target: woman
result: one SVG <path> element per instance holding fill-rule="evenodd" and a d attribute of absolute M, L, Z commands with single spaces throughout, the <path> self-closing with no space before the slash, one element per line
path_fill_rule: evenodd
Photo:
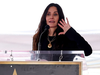
<path fill-rule="evenodd" d="M 38 44 L 41 33 L 44 31 L 46 25 L 49 25 L 50 28 L 43 34 L 40 41 L 41 45 L 41 51 L 44 50 L 57 50 L 55 51 L 62 50 L 84 50 L 85 56 L 87 56 L 91 54 L 92 52 L 91 46 L 85 41 L 83 37 L 79 34 L 71 27 L 67 18 L 66 17 L 67 23 L 65 21 L 63 12 L 61 7 L 57 4 L 52 3 L 48 5 L 43 14 L 38 28 L 37 32 L 33 37 L 33 50 L 38 50 Z M 69 55 L 64 55 L 64 58 L 61 60 L 65 61 L 67 57 L 70 57 L 69 60 L 73 60 L 74 56 L 71 55 L 67 56 Z M 59 58 L 59 55 L 54 55 L 53 58 L 53 60 L 59 60 L 56 58 Z"/>

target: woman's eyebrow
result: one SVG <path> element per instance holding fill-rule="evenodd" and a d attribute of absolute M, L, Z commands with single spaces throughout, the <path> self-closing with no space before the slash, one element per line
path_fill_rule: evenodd
<path fill-rule="evenodd" d="M 57 12 L 58 14 L 58 11 L 53 12 L 56 13 Z"/>
<path fill-rule="evenodd" d="M 58 14 L 58 11 L 54 11 L 54 13 L 57 12 Z M 47 13 L 51 13 L 49 10 Z"/>

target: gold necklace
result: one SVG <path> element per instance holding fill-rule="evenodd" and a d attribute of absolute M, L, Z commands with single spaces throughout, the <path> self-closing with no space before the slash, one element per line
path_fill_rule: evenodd
<path fill-rule="evenodd" d="M 55 39 L 55 36 L 50 42 L 49 37 L 48 35 L 47 40 L 49 41 L 48 48 L 52 48 L 52 46 L 51 41 L 52 43 Z"/>

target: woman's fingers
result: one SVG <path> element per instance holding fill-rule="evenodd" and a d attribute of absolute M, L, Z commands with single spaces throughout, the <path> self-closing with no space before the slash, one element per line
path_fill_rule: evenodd
<path fill-rule="evenodd" d="M 58 23 L 58 24 L 63 30 L 63 26 L 62 25 Z"/>
<path fill-rule="evenodd" d="M 63 32 L 61 32 L 57 35 L 66 34 Z"/>
<path fill-rule="evenodd" d="M 66 22 L 62 19 L 60 22 L 63 26 L 66 25 Z"/>
<path fill-rule="evenodd" d="M 66 22 L 62 19 L 63 24 L 66 25 Z"/>
<path fill-rule="evenodd" d="M 63 25 L 65 24 L 61 21 L 59 22 Z"/>
<path fill-rule="evenodd" d="M 69 22 L 67 16 L 66 18 L 68 26 L 69 24 Z"/>

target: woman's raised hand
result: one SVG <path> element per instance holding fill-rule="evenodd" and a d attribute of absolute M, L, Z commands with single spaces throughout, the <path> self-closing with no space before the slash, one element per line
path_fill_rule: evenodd
<path fill-rule="evenodd" d="M 66 17 L 67 23 L 62 19 L 60 22 L 61 24 L 58 23 L 58 24 L 63 30 L 63 32 L 61 32 L 57 35 L 65 34 L 71 27 L 67 18 Z"/>

